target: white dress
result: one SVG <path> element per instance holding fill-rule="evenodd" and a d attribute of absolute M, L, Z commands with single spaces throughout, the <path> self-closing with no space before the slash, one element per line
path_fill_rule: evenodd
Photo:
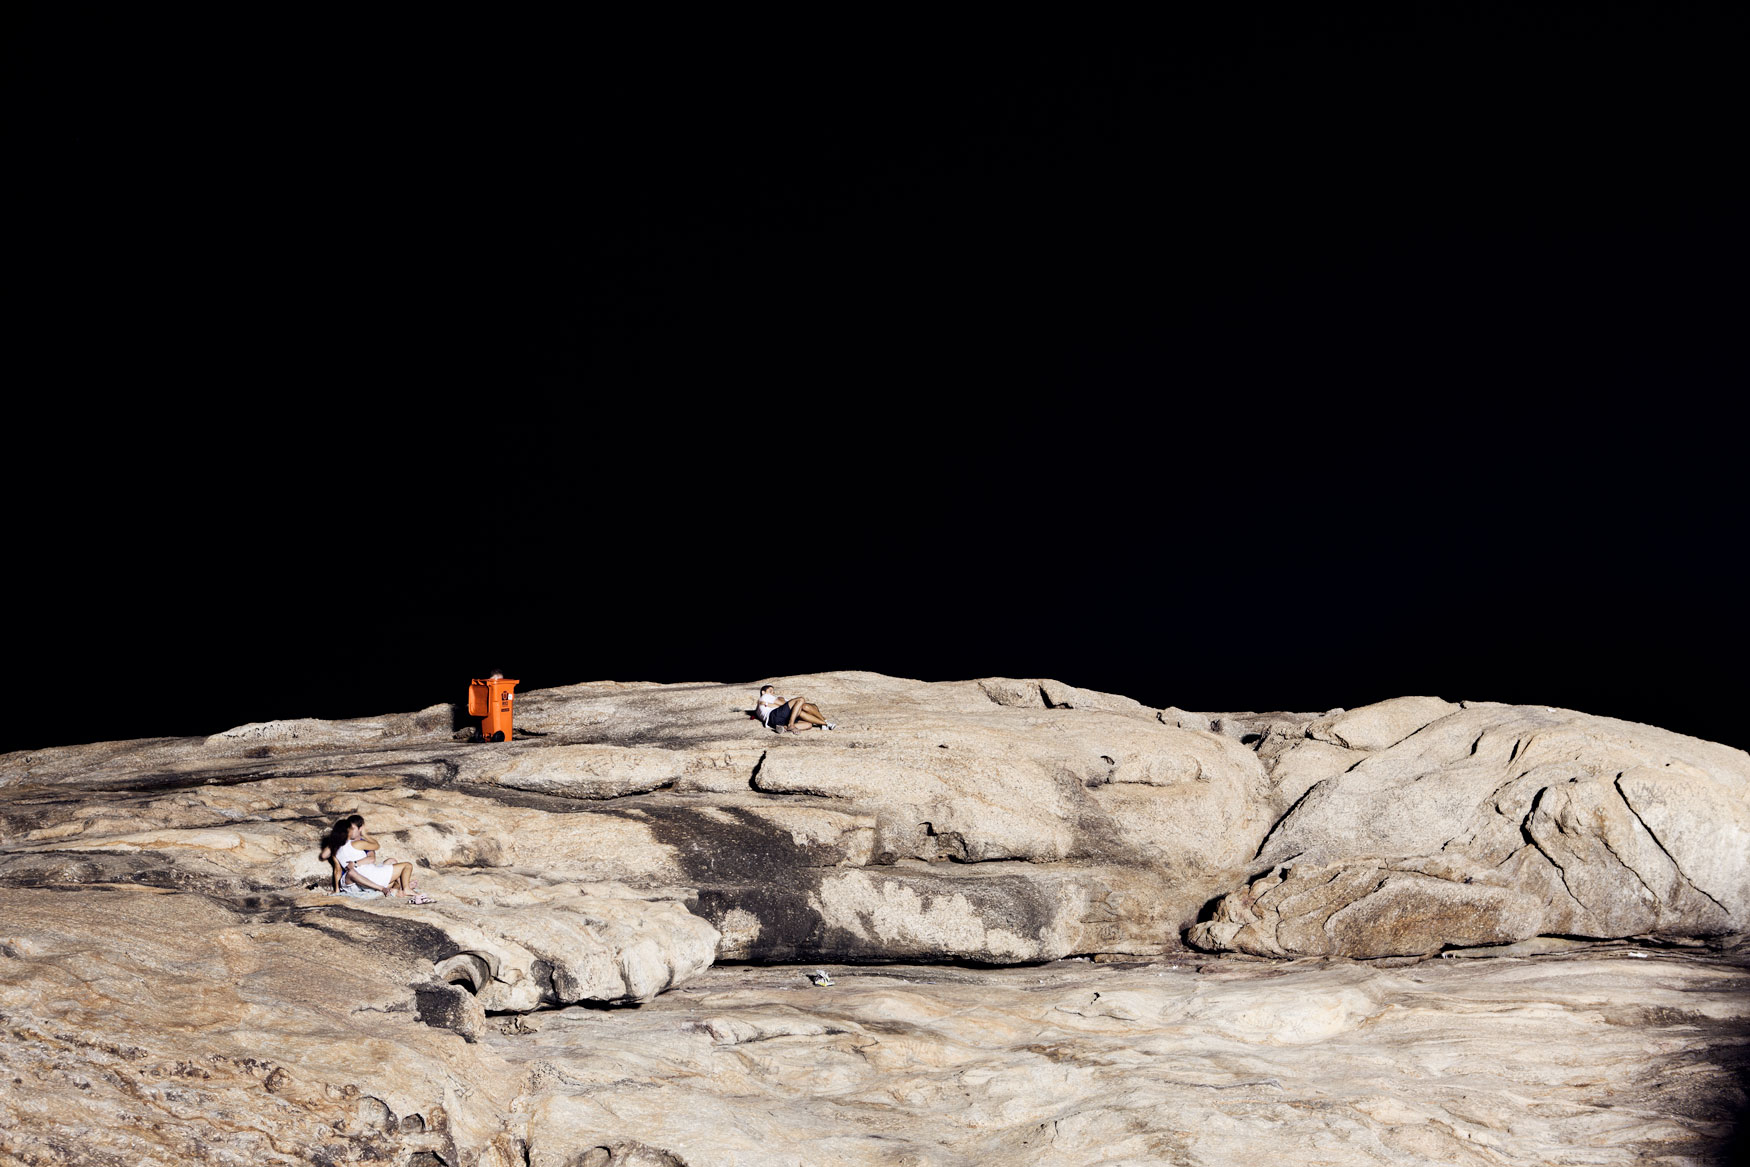
<path fill-rule="evenodd" d="M 395 870 L 391 864 L 365 862 L 368 853 L 356 848 L 350 841 L 342 844 L 335 855 L 342 868 L 342 885 L 352 882 L 350 876 L 355 873 L 381 886 L 389 886 Z"/>

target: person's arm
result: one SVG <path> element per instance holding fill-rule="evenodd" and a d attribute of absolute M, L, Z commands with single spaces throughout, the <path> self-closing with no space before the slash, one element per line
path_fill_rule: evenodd
<path fill-rule="evenodd" d="M 355 846 L 366 853 L 366 862 L 373 864 L 392 863 L 396 860 L 384 857 L 381 853 L 381 844 L 373 838 L 366 836 L 362 836 L 358 839 L 353 841 Z"/>
<path fill-rule="evenodd" d="M 329 857 L 332 871 L 332 889 L 334 893 L 339 893 L 341 888 L 342 876 L 342 870 L 338 859 L 331 854 Z"/>

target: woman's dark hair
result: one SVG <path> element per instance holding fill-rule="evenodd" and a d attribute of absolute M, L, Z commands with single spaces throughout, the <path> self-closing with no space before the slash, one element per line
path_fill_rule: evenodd
<path fill-rule="evenodd" d="M 354 814 L 338 820 L 323 838 L 319 858 L 326 860 L 338 852 L 339 847 L 347 841 L 352 825 L 363 827 L 364 821 L 361 815 Z"/>
<path fill-rule="evenodd" d="M 775 686 L 771 684 L 763 685 L 759 691 L 759 692 L 763 693 L 769 690 L 772 690 Z"/>

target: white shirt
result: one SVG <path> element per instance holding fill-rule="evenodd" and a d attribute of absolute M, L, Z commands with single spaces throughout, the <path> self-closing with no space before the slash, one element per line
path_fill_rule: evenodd
<path fill-rule="evenodd" d="M 761 693 L 758 704 L 759 717 L 762 722 L 768 723 L 773 710 L 786 704 L 786 700 L 771 693 Z"/>

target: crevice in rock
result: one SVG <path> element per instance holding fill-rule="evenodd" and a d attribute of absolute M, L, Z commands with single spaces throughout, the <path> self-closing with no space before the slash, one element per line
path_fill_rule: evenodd
<path fill-rule="evenodd" d="M 554 1000 L 546 1000 L 529 1009 L 484 1010 L 484 1016 L 489 1019 L 526 1017 L 559 1012 L 573 1008 L 606 1012 L 639 1009 L 645 1002 L 633 1000 L 615 1000 L 580 999 L 569 1002 L 561 1002 Z"/>
<path fill-rule="evenodd" d="M 1598 837 L 1606 850 L 1621 867 L 1633 875 L 1647 893 L 1656 913 L 1659 903 L 1659 896 L 1635 868 L 1624 859 L 1611 845 L 1608 839 L 1601 833 Z"/>
<path fill-rule="evenodd" d="M 1550 863 L 1557 871 L 1565 891 L 1574 903 L 1589 914 L 1593 914 L 1591 908 L 1576 895 L 1566 878 L 1565 869 L 1542 845 L 1529 830 L 1529 823 L 1549 788 L 1545 787 L 1539 790 L 1520 825 L 1522 838 Z"/>
<path fill-rule="evenodd" d="M 1053 709 L 1058 707 L 1050 698 L 1044 686 L 1042 685 L 1038 687 L 1039 695 L 1043 705 L 1047 709 Z"/>
<path fill-rule="evenodd" d="M 821 966 L 859 968 L 859 976 L 891 975 L 903 979 L 904 973 L 884 974 L 876 970 L 887 968 L 926 967 L 944 972 L 955 969 L 979 972 L 1043 967 L 1064 961 L 1090 962 L 1097 948 L 1073 952 L 1060 957 L 1041 957 L 1023 960 L 983 961 L 960 954 L 952 956 L 934 956 L 926 954 L 887 955 L 879 954 L 837 953 L 806 957 L 776 957 L 769 959 L 718 959 L 713 962 L 713 968 L 742 967 L 764 969 L 795 968 L 800 973 Z M 1152 957 L 1137 957 L 1136 960 L 1152 960 Z"/>
<path fill-rule="evenodd" d="M 1612 785 L 1630 813 L 1670 861 L 1685 885 L 1689 887 L 1710 901 L 1724 913 L 1729 921 L 1731 914 L 1721 902 L 1696 884 L 1690 879 L 1656 834 L 1634 808 L 1622 788 L 1620 782 L 1622 776 L 1620 772 L 1613 781 Z"/>
<path fill-rule="evenodd" d="M 505 786 L 456 782 L 451 788 L 457 793 L 506 806 L 560 814 L 581 813 L 599 813 L 602 805 L 620 799 L 577 799 L 521 790 Z"/>
<path fill-rule="evenodd" d="M 1530 771 L 1526 771 L 1512 777 L 1495 788 L 1482 801 L 1481 805 L 1493 804 L 1502 792 L 1524 778 Z M 1497 813 L 1505 814 L 1497 807 Z"/>
<path fill-rule="evenodd" d="M 1251 884 L 1266 876 L 1283 870 L 1291 865 L 1305 853 L 1297 852 L 1274 863 L 1269 867 L 1260 870 L 1246 878 L 1238 890 L 1248 890 Z"/>
<path fill-rule="evenodd" d="M 767 757 L 767 751 L 762 751 L 751 771 L 748 783 L 750 789 L 758 789 L 757 784 L 757 780 L 765 762 Z"/>
<path fill-rule="evenodd" d="M 1310 787 L 1297 798 L 1279 817 L 1273 824 L 1254 854 L 1253 859 L 1258 859 L 1268 848 L 1271 842 L 1287 820 L 1309 796 L 1323 784 L 1323 780 Z"/>
<path fill-rule="evenodd" d="M 1215 913 L 1219 905 L 1228 895 L 1237 893 L 1220 892 L 1213 896 L 1202 905 L 1193 923 L 1205 923 L 1214 919 Z"/>

